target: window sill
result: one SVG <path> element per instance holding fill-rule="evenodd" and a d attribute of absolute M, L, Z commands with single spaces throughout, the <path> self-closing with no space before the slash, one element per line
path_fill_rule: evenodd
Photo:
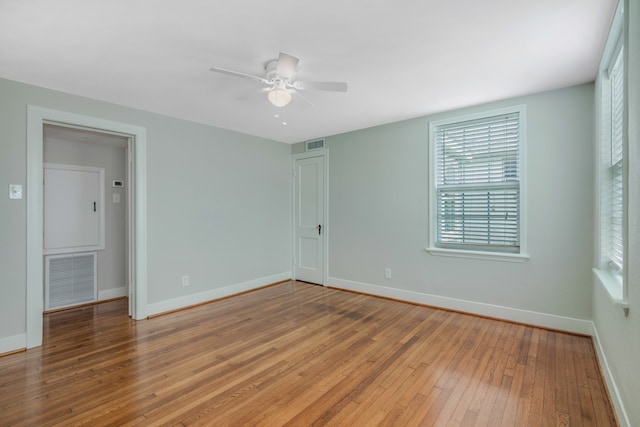
<path fill-rule="evenodd" d="M 512 262 L 523 262 L 529 259 L 529 255 L 519 254 L 495 253 L 475 251 L 466 251 L 447 249 L 435 248 L 431 247 L 426 249 L 431 255 L 473 259 L 491 260 L 495 261 Z"/>
<path fill-rule="evenodd" d="M 621 278 L 613 274 L 610 270 L 593 268 L 593 272 L 601 286 L 604 288 L 611 303 L 620 308 L 628 315 L 629 305 L 628 301 L 624 298 L 623 285 Z"/>

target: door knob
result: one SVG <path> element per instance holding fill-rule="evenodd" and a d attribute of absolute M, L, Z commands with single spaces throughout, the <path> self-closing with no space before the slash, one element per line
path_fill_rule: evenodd
<path fill-rule="evenodd" d="M 320 224 L 317 226 L 318 230 L 318 234 L 320 235 L 321 233 L 321 228 L 322 228 Z"/>

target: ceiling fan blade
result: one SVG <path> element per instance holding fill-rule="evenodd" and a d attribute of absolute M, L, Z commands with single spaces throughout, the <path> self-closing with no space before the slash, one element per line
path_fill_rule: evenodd
<path fill-rule="evenodd" d="M 251 99 L 255 98 L 259 96 L 263 96 L 271 89 L 269 88 L 262 88 L 260 89 L 255 89 L 251 91 L 243 93 L 234 98 L 238 101 L 247 101 Z"/>
<path fill-rule="evenodd" d="M 252 75 L 239 72 L 218 67 L 213 67 L 209 70 L 213 72 L 239 77 L 248 78 L 264 84 L 271 84 L 272 82 L 262 77 Z"/>
<path fill-rule="evenodd" d="M 294 89 L 289 90 L 294 94 L 296 98 L 299 98 L 304 101 L 301 105 L 303 109 L 304 108 L 307 108 L 313 106 L 313 103 L 301 93 L 301 92 Z"/>
<path fill-rule="evenodd" d="M 346 92 L 348 88 L 347 82 L 315 82 L 295 81 L 292 86 L 296 89 L 301 90 L 321 91 L 325 91 Z"/>
<path fill-rule="evenodd" d="M 295 73 L 299 59 L 291 55 L 284 53 L 280 52 L 278 60 L 276 72 L 282 77 L 286 79 L 292 78 L 295 74 Z"/>

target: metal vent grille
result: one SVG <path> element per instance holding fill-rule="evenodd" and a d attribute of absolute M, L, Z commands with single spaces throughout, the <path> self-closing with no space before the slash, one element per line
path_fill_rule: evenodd
<path fill-rule="evenodd" d="M 46 309 L 55 309 L 95 301 L 97 294 L 97 286 L 96 252 L 88 253 L 58 255 L 45 257 L 45 303 Z"/>
<path fill-rule="evenodd" d="M 310 151 L 324 149 L 325 147 L 325 140 L 323 139 L 318 139 L 320 140 L 308 141 L 306 143 L 306 151 Z"/>

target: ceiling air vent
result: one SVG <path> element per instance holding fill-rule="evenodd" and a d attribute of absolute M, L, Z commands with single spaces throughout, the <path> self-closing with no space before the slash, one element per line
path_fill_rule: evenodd
<path fill-rule="evenodd" d="M 325 147 L 325 139 L 317 139 L 319 140 L 307 141 L 306 144 L 306 151 L 311 151 L 324 149 Z"/>

